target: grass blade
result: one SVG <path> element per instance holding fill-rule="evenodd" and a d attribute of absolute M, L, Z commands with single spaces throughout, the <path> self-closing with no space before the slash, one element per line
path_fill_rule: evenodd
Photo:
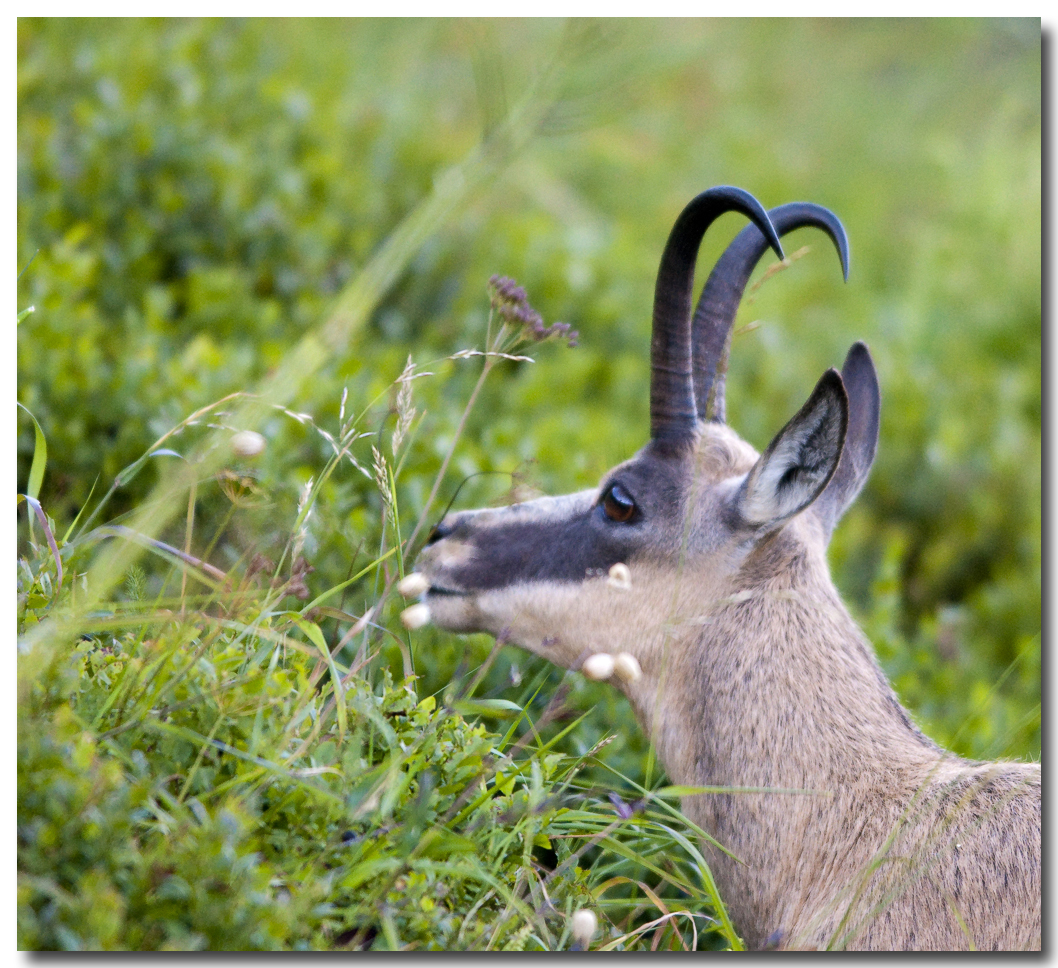
<path fill-rule="evenodd" d="M 45 435 L 36 418 L 23 404 L 17 403 L 18 407 L 28 414 L 34 425 L 35 431 L 35 439 L 34 454 L 27 485 L 26 495 L 34 499 L 38 499 L 43 479 L 47 458 L 47 445 Z"/>

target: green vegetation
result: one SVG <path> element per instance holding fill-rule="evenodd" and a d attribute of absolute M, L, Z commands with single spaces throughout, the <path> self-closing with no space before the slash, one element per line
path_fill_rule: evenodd
<path fill-rule="evenodd" d="M 1041 503 L 1040 38 L 1038 21 L 435 22 L 113 21 L 20 21 L 18 39 L 19 923 L 20 948 L 569 948 L 569 913 L 585 906 L 601 915 L 593 947 L 738 946 L 688 826 L 616 692 L 481 637 L 402 630 L 392 588 L 450 499 L 463 508 L 587 486 L 646 441 L 650 304 L 660 248 L 680 207 L 705 186 L 737 183 L 769 205 L 802 198 L 824 203 L 842 217 L 852 241 L 852 276 L 843 286 L 830 247 L 809 233 L 788 237 L 789 266 L 751 294 L 732 350 L 727 406 L 734 426 L 760 448 L 857 337 L 870 343 L 883 386 L 882 442 L 870 482 L 833 537 L 832 570 L 904 701 L 933 738 L 970 757 L 1040 756 Z M 516 276 L 547 323 L 562 319 L 580 331 L 579 346 L 522 342 L 488 313 L 492 274 Z M 727 215 L 705 241 L 701 265 L 711 264 L 740 223 Z M 262 433 L 262 454 L 233 453 L 233 431 Z M 536 363 L 459 354 L 489 346 Z"/>

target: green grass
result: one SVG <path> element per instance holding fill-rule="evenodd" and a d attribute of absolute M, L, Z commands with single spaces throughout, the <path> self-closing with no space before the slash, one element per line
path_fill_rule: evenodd
<path fill-rule="evenodd" d="M 277 564 L 255 557 L 226 572 L 122 525 L 74 526 L 54 547 L 33 544 L 20 573 L 20 632 L 52 628 L 21 656 L 19 738 L 19 947 L 41 949 L 270 949 L 352 947 L 416 949 L 557 949 L 570 946 L 570 916 L 582 907 L 601 910 L 604 928 L 595 945 L 614 948 L 740 945 L 689 828 L 663 789 L 648 791 L 611 772 L 611 786 L 636 796 L 634 806 L 610 797 L 587 773 L 608 773 L 593 748 L 575 756 L 558 746 L 582 721 L 564 701 L 569 685 L 554 690 L 540 716 L 529 710 L 548 683 L 540 679 L 501 699 L 474 695 L 496 653 L 479 669 L 466 668 L 436 694 L 423 695 L 412 656 L 415 640 L 397 626 L 390 586 L 403 570 L 399 526 L 400 437 L 414 421 L 407 369 L 397 429 L 391 437 L 392 463 L 347 420 L 333 435 L 297 414 L 333 445 L 334 455 L 301 496 L 286 547 Z M 381 547 L 360 573 L 309 598 L 303 552 L 319 489 L 340 466 L 365 474 L 369 455 L 382 499 Z M 102 537 L 144 546 L 163 563 L 161 586 L 152 594 L 147 570 L 130 564 L 121 591 L 86 611 L 75 598 L 89 578 L 75 564 Z M 370 574 L 381 591 L 376 605 L 360 616 L 345 611 L 342 591 Z M 518 346 L 519 336 L 498 320 L 481 376 Z M 386 643 L 394 642 L 409 673 L 397 683 L 380 657 Z M 229 471 L 223 478 L 237 507 L 245 479 Z M 75 620 L 80 634 L 64 642 L 62 632 Z M 63 558 L 70 563 L 67 580 L 56 580 Z M 186 546 L 195 544 L 190 512 Z"/>
<path fill-rule="evenodd" d="M 899 694 L 932 737 L 969 757 L 1040 756 L 1040 35 L 1035 21 L 352 22 L 20 20 L 18 46 L 19 878 L 20 947 L 99 947 L 570 946 L 567 914 L 581 906 L 600 913 L 599 945 L 703 947 L 735 944 L 701 859 L 626 704 L 614 691 L 487 639 L 401 629 L 393 586 L 449 500 L 464 508 L 589 486 L 646 440 L 650 299 L 662 243 L 681 205 L 709 184 L 741 184 L 770 206 L 803 197 L 833 207 L 851 234 L 852 274 L 842 286 L 826 244 L 792 235 L 787 249 L 811 248 L 744 305 L 731 360 L 728 410 L 735 427 L 760 448 L 855 338 L 868 340 L 883 382 L 882 438 L 875 470 L 830 547 L 835 581 L 872 638 Z M 490 346 L 488 278 L 515 275 L 548 323 L 560 318 L 580 330 L 580 344 L 514 348 L 536 363 L 457 353 Z M 259 430 L 268 446 L 252 460 L 231 452 L 233 431 Z M 703 271 L 738 227 L 724 218 L 703 245 Z"/>

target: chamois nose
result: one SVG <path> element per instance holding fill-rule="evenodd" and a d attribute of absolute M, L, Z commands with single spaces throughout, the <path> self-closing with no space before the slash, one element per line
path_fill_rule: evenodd
<path fill-rule="evenodd" d="M 429 545 L 447 537 L 452 534 L 458 524 L 458 519 L 450 516 L 447 516 L 434 527 L 428 537 L 426 544 Z"/>

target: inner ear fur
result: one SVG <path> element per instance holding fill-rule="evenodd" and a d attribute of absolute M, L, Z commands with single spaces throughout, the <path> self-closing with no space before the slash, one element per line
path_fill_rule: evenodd
<path fill-rule="evenodd" d="M 776 528 L 813 503 L 826 487 L 838 467 L 847 431 L 849 406 L 847 394 L 840 373 L 830 368 L 822 376 L 806 403 L 775 437 L 750 471 L 739 490 L 736 507 L 741 518 L 749 526 L 770 530 Z"/>

